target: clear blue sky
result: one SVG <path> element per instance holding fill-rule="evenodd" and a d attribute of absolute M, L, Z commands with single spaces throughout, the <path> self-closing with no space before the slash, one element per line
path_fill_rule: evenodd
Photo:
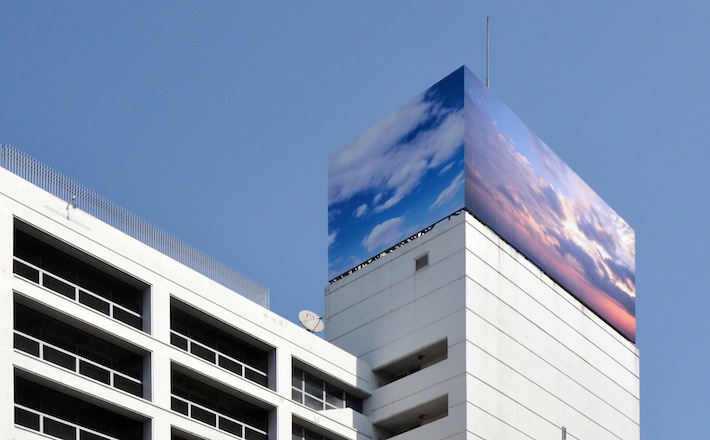
<path fill-rule="evenodd" d="M 492 16 L 491 89 L 635 229 L 637 240 L 637 291 L 638 345 L 642 353 L 642 439 L 707 438 L 710 427 L 709 323 L 710 289 L 701 279 L 709 271 L 710 155 L 706 129 L 709 120 L 710 34 L 707 29 L 710 6 L 706 1 L 590 2 L 377 1 L 349 2 L 65 2 L 4 0 L 0 4 L 0 142 L 10 143 L 271 288 L 272 310 L 294 321 L 300 308 L 323 312 L 322 294 L 327 281 L 326 166 L 328 155 L 393 110 L 465 63 L 482 79 L 485 73 L 485 16 Z"/>

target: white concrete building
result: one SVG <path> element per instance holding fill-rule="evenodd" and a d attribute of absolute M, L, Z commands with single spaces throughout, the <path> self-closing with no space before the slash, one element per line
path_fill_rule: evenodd
<path fill-rule="evenodd" d="M 0 371 L 0 439 L 225 439 L 270 440 L 601 439 L 639 439 L 639 353 L 635 345 L 465 209 L 331 282 L 325 291 L 326 340 L 268 311 L 268 291 L 10 146 L 0 146 Z"/>
<path fill-rule="evenodd" d="M 639 350 L 479 221 L 465 211 L 431 231 L 329 286 L 326 293 L 327 340 L 367 362 L 373 372 L 373 390 L 365 405 L 377 439 L 402 432 L 396 439 L 639 439 Z"/>
<path fill-rule="evenodd" d="M 332 280 L 326 291 L 326 340 L 365 361 L 373 369 L 372 394 L 365 402 L 366 413 L 373 425 L 373 438 L 432 439 L 639 439 L 639 353 L 635 345 L 635 236 L 631 227 L 617 214 L 464 65 L 332 153 L 329 159 L 329 268 Z"/>
<path fill-rule="evenodd" d="M 0 333 L 0 390 L 0 438 L 9 439 L 257 439 L 370 439 L 370 424 L 361 407 L 371 392 L 371 372 L 366 363 L 248 299 L 88 214 L 87 200 L 77 197 L 77 207 L 12 173 L 6 167 L 45 187 L 88 194 L 86 189 L 8 146 L 2 146 L 0 176 Z M 265 290 L 243 278 L 237 282 L 250 288 L 256 301 L 266 303 Z M 141 234 L 153 236 L 161 232 L 144 225 Z M 141 223 L 122 211 L 121 222 Z"/>

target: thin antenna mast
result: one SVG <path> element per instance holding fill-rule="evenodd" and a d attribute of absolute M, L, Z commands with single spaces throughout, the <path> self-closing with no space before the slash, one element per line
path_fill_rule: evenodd
<path fill-rule="evenodd" d="M 487 16 L 486 31 L 486 87 L 489 88 L 490 84 L 489 78 L 490 74 L 490 18 L 491 17 Z"/>

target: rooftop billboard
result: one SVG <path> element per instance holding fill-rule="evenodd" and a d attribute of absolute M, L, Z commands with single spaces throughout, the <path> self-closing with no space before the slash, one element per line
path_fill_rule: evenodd
<path fill-rule="evenodd" d="M 635 302 L 635 238 L 633 230 L 543 142 L 466 68 L 462 67 L 332 154 L 329 161 L 329 275 L 332 279 L 462 208 L 474 215 L 630 340 L 636 341 Z"/>
<path fill-rule="evenodd" d="M 328 172 L 329 280 L 340 275 L 464 206 L 464 97 L 462 91 L 463 70 L 458 70 L 424 92 L 329 156 Z"/>

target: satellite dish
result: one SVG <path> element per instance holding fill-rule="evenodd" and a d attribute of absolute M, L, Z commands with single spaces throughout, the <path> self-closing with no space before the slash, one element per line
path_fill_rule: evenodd
<path fill-rule="evenodd" d="M 314 333 L 318 333 L 324 331 L 324 325 L 323 318 L 315 313 L 308 310 L 303 310 L 299 312 L 298 318 L 300 322 L 309 332 Z"/>

